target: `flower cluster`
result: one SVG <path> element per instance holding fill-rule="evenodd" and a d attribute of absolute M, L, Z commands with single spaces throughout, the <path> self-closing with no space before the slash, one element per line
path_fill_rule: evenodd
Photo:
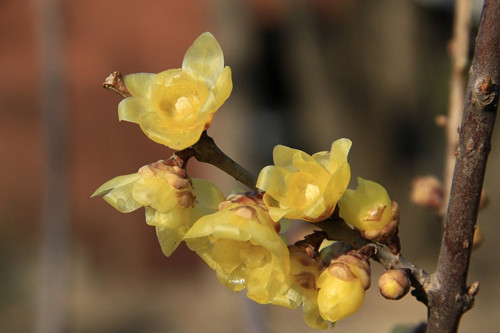
<path fill-rule="evenodd" d="M 357 190 L 347 190 L 351 177 L 348 154 L 352 144 L 349 139 L 339 139 L 332 143 L 330 150 L 309 155 L 302 151 L 279 145 L 274 148 L 273 155 L 274 164 L 263 168 L 256 180 L 248 186 L 259 191 L 240 194 L 231 194 L 226 198 L 214 184 L 200 179 L 191 179 L 186 172 L 186 164 L 199 150 L 215 113 L 229 96 L 232 90 L 231 71 L 224 63 L 222 51 L 213 34 L 203 33 L 186 52 L 181 68 L 169 70 L 156 74 L 139 73 L 125 76 L 124 81 L 129 96 L 122 100 L 118 107 L 119 119 L 137 123 L 150 139 L 178 151 L 170 158 L 144 166 L 135 173 L 114 178 L 100 186 L 92 196 L 101 196 L 118 211 L 127 213 L 144 207 L 146 223 L 155 227 L 159 243 L 164 254 L 169 257 L 183 241 L 214 270 L 221 284 L 234 291 L 246 290 L 247 297 L 259 303 L 279 305 L 294 309 L 302 305 L 305 322 L 311 327 L 325 329 L 328 325 L 353 314 L 361 307 L 366 290 L 370 285 L 370 269 L 368 256 L 345 245 L 340 247 L 329 246 L 320 255 L 319 248 L 328 235 L 328 225 L 339 223 L 342 218 L 370 241 L 392 244 L 399 219 L 397 208 L 381 185 L 359 178 Z M 300 220 L 321 225 L 326 232 L 314 234 L 288 247 L 280 232 L 281 224 L 285 219 Z M 221 155 L 211 160 L 219 161 L 228 157 Z"/>

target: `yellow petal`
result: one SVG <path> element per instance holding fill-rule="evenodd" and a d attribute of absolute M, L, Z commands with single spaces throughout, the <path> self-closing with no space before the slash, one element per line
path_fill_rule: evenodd
<path fill-rule="evenodd" d="M 273 160 L 275 165 L 284 168 L 290 172 L 295 172 L 296 169 L 293 164 L 294 155 L 304 153 L 299 150 L 290 148 L 282 145 L 277 145 L 273 150 Z"/>
<path fill-rule="evenodd" d="M 303 309 L 303 316 L 306 323 L 309 326 L 316 329 L 328 329 L 328 321 L 322 318 L 320 314 L 317 299 L 317 292 L 310 292 L 307 297 L 305 297 L 302 305 Z"/>
<path fill-rule="evenodd" d="M 140 124 L 145 116 L 149 114 L 154 115 L 156 112 L 152 105 L 146 100 L 142 98 L 134 97 L 129 97 L 124 99 L 119 103 L 118 108 L 118 112 L 119 120 L 122 121 L 122 120 L 135 123 Z"/>
<path fill-rule="evenodd" d="M 343 194 L 346 190 L 350 180 L 351 174 L 349 163 L 345 163 L 338 168 L 333 174 L 330 179 L 325 190 L 325 202 L 337 202 L 341 198 Z"/>
<path fill-rule="evenodd" d="M 137 173 L 133 173 L 133 174 L 118 176 L 106 182 L 97 189 L 91 196 L 92 197 L 104 195 L 108 193 L 115 188 L 123 186 L 128 185 L 135 182 L 140 177 Z"/>
<path fill-rule="evenodd" d="M 285 169 L 279 166 L 266 166 L 260 172 L 257 180 L 256 187 L 267 192 L 265 193 L 274 198 L 280 198 L 284 193 L 284 189 L 286 189 L 286 185 L 285 178 L 291 173 Z"/>
<path fill-rule="evenodd" d="M 155 84 L 156 80 L 156 74 L 146 73 L 135 73 L 124 76 L 124 81 L 127 88 L 134 97 L 143 97 L 148 98 L 150 92 L 150 88 Z"/>
<path fill-rule="evenodd" d="M 92 194 L 92 197 L 104 195 L 103 199 L 120 212 L 127 213 L 142 207 L 140 203 L 135 200 L 132 194 L 132 190 L 135 183 L 140 177 L 137 173 L 115 177 L 102 185 Z"/>
<path fill-rule="evenodd" d="M 229 97 L 231 93 L 233 87 L 231 75 L 231 71 L 230 67 L 226 66 L 223 70 L 218 80 L 216 85 L 213 90 L 214 94 L 216 98 L 215 109 L 219 109 L 222 105 Z"/>
<path fill-rule="evenodd" d="M 339 139 L 332 143 L 330 154 L 330 173 L 337 169 L 342 165 L 347 162 L 347 157 L 349 152 L 352 145 L 352 141 L 343 137 L 342 139 Z"/>
<path fill-rule="evenodd" d="M 199 36 L 187 51 L 184 57 L 182 65 L 182 69 L 192 71 L 198 74 L 198 75 L 206 84 L 210 88 L 214 88 L 223 69 L 224 63 L 223 53 L 219 44 L 213 35 L 208 32 L 206 32 Z"/>
<path fill-rule="evenodd" d="M 202 215 L 206 215 L 211 214 L 216 212 L 219 204 L 225 200 L 225 196 L 219 189 L 216 185 L 208 181 L 201 179 L 197 179 L 193 178 L 192 181 L 197 203 L 196 205 Z"/>
<path fill-rule="evenodd" d="M 190 209 L 188 209 L 177 206 L 166 214 L 163 214 L 156 211 L 152 220 L 150 220 L 148 224 L 155 226 L 158 240 L 165 256 L 170 256 L 175 250 L 181 242 L 185 234 L 188 229 Z"/>
<path fill-rule="evenodd" d="M 176 196 L 178 191 L 173 188 L 168 182 L 167 179 L 148 175 L 144 175 L 135 184 L 132 192 L 135 200 L 145 206 L 147 206 L 159 211 L 161 213 L 166 213 L 178 205 L 177 197 Z"/>

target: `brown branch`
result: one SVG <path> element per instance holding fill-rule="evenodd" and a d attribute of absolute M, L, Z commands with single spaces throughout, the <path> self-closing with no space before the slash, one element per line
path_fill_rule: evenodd
<path fill-rule="evenodd" d="M 189 149 L 194 149 L 194 155 L 198 161 L 211 164 L 230 175 L 235 179 L 245 185 L 253 191 L 258 192 L 256 185 L 256 178 L 249 172 L 229 157 L 223 152 L 219 148 L 215 143 L 215 141 L 204 131 L 201 136 L 200 140 Z"/>
<path fill-rule="evenodd" d="M 473 306 L 474 296 L 477 291 L 477 283 L 470 288 L 466 286 L 473 237 L 484 176 L 498 104 L 498 85 L 500 81 L 500 0 L 486 0 L 483 8 L 472 67 L 466 95 L 462 124 L 459 134 L 459 148 L 448 209 L 444 222 L 444 229 L 437 271 L 431 277 L 431 282 L 426 288 L 429 301 L 429 318 L 427 332 L 456 332 L 461 316 Z"/>

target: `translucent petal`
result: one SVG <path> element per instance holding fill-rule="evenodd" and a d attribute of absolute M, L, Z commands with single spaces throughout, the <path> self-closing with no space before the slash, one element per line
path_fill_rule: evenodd
<path fill-rule="evenodd" d="M 321 165 L 328 173 L 331 173 L 332 171 L 330 165 L 330 152 L 322 151 L 324 152 L 319 152 L 312 155 L 312 158 L 317 161 L 317 163 Z"/>
<path fill-rule="evenodd" d="M 302 215 L 300 211 L 297 211 L 292 208 L 283 208 L 283 209 L 278 207 L 268 206 L 269 212 L 269 214 L 273 221 L 278 221 L 284 217 L 286 216 L 287 218 L 294 219 L 299 219 L 303 216 Z M 265 193 L 264 198 L 264 202 L 268 202 L 265 199 L 266 198 L 266 194 Z"/>
<path fill-rule="evenodd" d="M 285 180 L 289 173 L 286 169 L 279 166 L 266 166 L 260 172 L 257 180 L 256 187 L 262 190 L 266 191 L 267 194 L 278 200 L 285 194 L 286 189 L 286 185 Z"/>
<path fill-rule="evenodd" d="M 157 237 L 163 252 L 168 257 L 173 253 L 182 240 L 188 228 L 186 224 L 189 223 L 189 214 L 190 209 L 179 207 L 174 208 L 169 213 L 163 214 L 157 212 L 155 216 L 152 224 L 156 226 Z"/>
<path fill-rule="evenodd" d="M 151 114 L 151 117 L 145 117 L 143 123 L 141 123 L 141 128 L 150 139 L 156 142 L 175 150 L 182 150 L 191 146 L 197 142 L 201 136 L 204 127 L 204 123 L 198 123 L 194 126 L 189 127 L 183 126 L 176 127 L 171 124 L 161 122 L 159 117 Z"/>
<path fill-rule="evenodd" d="M 228 273 L 222 269 L 220 265 L 215 268 L 217 275 L 217 277 L 221 284 L 230 289 L 234 291 L 240 291 L 247 287 L 246 274 L 246 266 L 240 263 L 235 269 Z"/>
<path fill-rule="evenodd" d="M 253 240 L 276 256 L 281 258 L 286 255 L 286 258 L 283 258 L 283 265 L 287 271 L 290 265 L 289 259 L 288 250 L 285 243 L 281 240 L 278 234 L 274 229 L 273 223 L 269 218 L 265 219 L 265 217 L 261 217 L 257 220 L 260 222 L 254 221 L 249 221 L 248 226 L 248 230 Z"/>
<path fill-rule="evenodd" d="M 192 181 L 195 194 L 197 202 L 197 206 L 200 211 L 201 215 L 206 215 L 211 214 L 216 212 L 219 204 L 225 200 L 225 196 L 219 189 L 216 185 L 208 181 L 201 179 L 194 179 L 193 177 Z"/>
<path fill-rule="evenodd" d="M 241 241 L 248 241 L 251 237 L 251 236 L 246 229 L 241 227 L 244 222 L 242 218 L 230 213 L 228 214 L 223 214 L 219 215 L 220 221 L 214 226 L 212 236 L 216 238 L 227 239 Z"/>
<path fill-rule="evenodd" d="M 166 213 L 178 205 L 177 196 L 178 191 L 171 186 L 166 179 L 153 176 L 145 175 L 140 178 L 135 184 L 132 192 L 135 200 L 144 206 L 148 206 L 157 210 L 161 213 Z"/>
<path fill-rule="evenodd" d="M 314 178 L 318 179 L 318 184 L 324 183 L 328 179 L 330 171 L 322 166 L 317 161 L 307 154 L 303 153 L 304 154 L 294 154 L 293 163 L 294 167 L 299 171 L 306 172 L 314 176 Z"/>
<path fill-rule="evenodd" d="M 314 222 L 326 219 L 332 214 L 336 205 L 336 201 L 332 202 L 333 201 L 327 201 L 331 205 L 327 205 L 323 196 L 313 202 L 313 204 L 303 211 L 303 218 L 308 221 Z"/>
<path fill-rule="evenodd" d="M 91 196 L 92 197 L 104 195 L 108 193 L 115 188 L 122 186 L 129 185 L 130 183 L 134 183 L 140 177 L 137 173 L 133 173 L 133 174 L 118 176 L 106 182 L 97 189 Z"/>
<path fill-rule="evenodd" d="M 156 80 L 156 74 L 146 73 L 135 73 L 124 76 L 124 81 L 127 88 L 134 97 L 143 97 L 147 98 L 150 94 L 151 88 L 155 84 Z"/>
<path fill-rule="evenodd" d="M 293 166 L 293 159 L 295 154 L 299 154 L 304 153 L 299 150 L 290 148 L 282 145 L 276 145 L 273 150 L 273 160 L 275 165 L 284 168 L 290 172 L 296 172 L 296 168 Z"/>
<path fill-rule="evenodd" d="M 302 306 L 303 308 L 303 315 L 304 319 L 308 326 L 317 329 L 328 329 L 328 322 L 320 316 L 317 300 L 317 293 L 315 296 L 307 297 L 305 298 Z"/>
<path fill-rule="evenodd" d="M 198 242 L 193 241 L 196 239 L 203 238 L 209 236 L 213 231 L 216 223 L 216 219 L 214 219 L 213 215 L 207 215 L 202 217 L 196 221 L 184 237 L 190 248 L 195 252 L 198 247 Z M 193 248 L 189 245 L 191 241 L 192 245 L 193 243 Z M 194 245 L 197 244 L 197 246 Z"/>
<path fill-rule="evenodd" d="M 145 115 L 149 114 L 153 115 L 157 113 L 156 112 L 152 105 L 147 100 L 143 98 L 133 97 L 129 97 L 124 99 L 120 102 L 118 106 L 118 110 L 119 120 L 122 121 L 122 120 L 135 123 L 140 124 L 145 116 Z"/>
<path fill-rule="evenodd" d="M 332 172 L 340 167 L 342 164 L 347 163 L 347 157 L 350 149 L 352 145 L 352 141 L 346 138 L 342 138 L 332 143 L 330 157 L 330 172 Z"/>
<path fill-rule="evenodd" d="M 223 70 L 218 80 L 216 85 L 213 90 L 216 100 L 215 109 L 219 109 L 222 105 L 229 97 L 231 93 L 233 87 L 231 75 L 231 71 L 230 67 L 226 66 Z"/>
<path fill-rule="evenodd" d="M 120 212 L 125 213 L 131 212 L 143 206 L 133 198 L 132 191 L 133 187 L 139 176 L 137 173 L 133 174 L 115 177 L 98 188 L 92 195 L 92 197 L 100 195 L 104 195 L 103 199 Z"/>
<path fill-rule="evenodd" d="M 206 84 L 210 88 L 215 86 L 224 66 L 223 52 L 219 44 L 213 35 L 208 32 L 206 32 L 199 36 L 187 51 L 184 57 L 182 65 L 182 69 L 196 72 L 199 76 Z"/>

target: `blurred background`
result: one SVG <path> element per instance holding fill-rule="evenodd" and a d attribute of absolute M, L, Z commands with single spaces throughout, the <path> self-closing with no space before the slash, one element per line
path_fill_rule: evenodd
<path fill-rule="evenodd" d="M 2 183 L 0 195 L 0 332 L 76 332 L 80 333 L 187 332 L 314 332 L 304 324 L 301 311 L 258 305 L 220 285 L 213 272 L 183 245 L 168 259 L 162 255 L 153 229 L 145 224 L 143 210 L 121 215 L 100 198 L 89 199 L 97 187 L 114 176 L 136 172 L 140 166 L 171 156 L 171 151 L 149 140 L 134 123 L 118 123 L 117 108 L 120 97 L 102 88 L 103 79 L 115 69 L 124 73 L 151 72 L 180 67 L 184 53 L 199 34 L 210 30 L 222 45 L 226 64 L 233 68 L 233 94 L 217 114 L 209 133 L 224 151 L 256 174 L 272 161 L 272 148 L 280 143 L 312 153 L 329 149 L 332 141 L 345 136 L 354 141 L 350 156 L 354 187 L 358 176 L 382 183 L 401 207 L 400 236 L 405 257 L 430 272 L 434 271 L 440 240 L 440 220 L 435 213 L 414 206 L 409 199 L 410 187 L 415 176 L 431 174 L 442 177 L 444 165 L 445 132 L 435 124 L 435 117 L 447 113 L 450 70 L 449 44 L 453 19 L 452 1 L 366 0 L 205 0 L 178 1 L 42 0 L 26 1 L 0 0 L 0 150 Z M 498 242 L 492 235 L 499 234 L 500 193 L 498 135 L 494 139 L 485 185 L 491 204 L 480 212 L 479 220 L 485 236 L 482 246 L 473 253 L 469 281 L 480 280 L 481 289 L 474 307 L 462 320 L 460 332 L 494 332 L 500 330 Z M 426 318 L 426 308 L 409 295 L 400 301 L 387 301 L 380 296 L 375 284 L 382 269 L 373 263 L 373 282 L 361 311 L 336 324 L 336 332 L 389 332 L 396 326 L 416 325 Z M 191 175 L 215 181 L 226 194 L 243 186 L 211 167 L 194 162 L 189 165 Z M 473 22 L 477 23 L 481 2 L 474 3 Z"/>

